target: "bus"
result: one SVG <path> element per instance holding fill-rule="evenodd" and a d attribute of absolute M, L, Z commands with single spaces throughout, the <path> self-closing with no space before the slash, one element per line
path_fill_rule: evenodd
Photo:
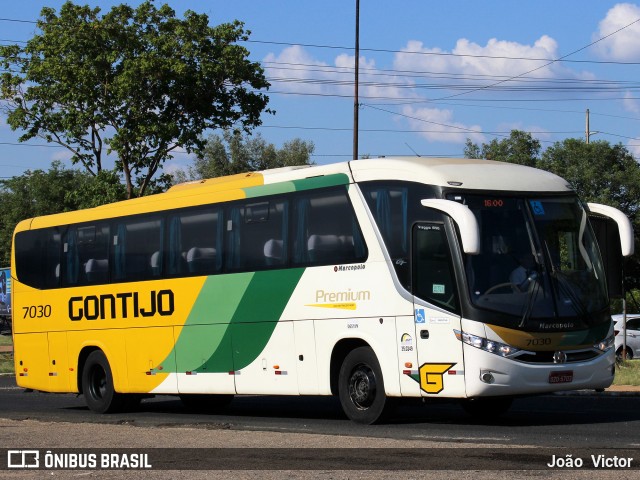
<path fill-rule="evenodd" d="M 15 369 L 18 386 L 37 391 L 82 393 L 90 410 L 102 413 L 131 408 L 142 398 L 161 394 L 178 395 L 187 406 L 217 410 L 239 395 L 337 395 L 347 418 L 364 425 L 384 420 L 399 398 L 456 399 L 469 413 L 490 417 L 507 411 L 515 396 L 579 389 L 604 389 L 613 382 L 615 358 L 606 269 L 589 217 L 609 218 L 615 229 L 613 249 L 626 256 L 633 253 L 633 233 L 627 216 L 608 206 L 582 203 L 565 180 L 547 172 L 523 166 L 486 160 L 427 158 L 378 158 L 318 166 L 290 167 L 180 184 L 161 194 L 21 221 L 15 229 L 12 252 Z"/>

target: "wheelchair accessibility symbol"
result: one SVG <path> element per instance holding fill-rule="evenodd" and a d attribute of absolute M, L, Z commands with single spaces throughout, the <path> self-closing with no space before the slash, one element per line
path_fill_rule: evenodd
<path fill-rule="evenodd" d="M 531 200 L 530 203 L 534 215 L 544 215 L 545 213 L 544 208 L 541 201 L 535 201 Z"/>

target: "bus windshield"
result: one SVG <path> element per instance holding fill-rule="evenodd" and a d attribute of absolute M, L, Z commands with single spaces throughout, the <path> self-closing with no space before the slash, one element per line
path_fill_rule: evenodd
<path fill-rule="evenodd" d="M 518 316 L 522 327 L 529 318 L 563 318 L 578 317 L 590 324 L 590 315 L 603 310 L 608 304 L 605 276 L 599 251 L 585 211 L 576 197 L 543 197 L 535 198 L 451 194 L 450 199 L 465 203 L 475 214 L 480 228 L 481 254 L 467 257 L 465 266 L 471 300 L 478 307 Z"/>

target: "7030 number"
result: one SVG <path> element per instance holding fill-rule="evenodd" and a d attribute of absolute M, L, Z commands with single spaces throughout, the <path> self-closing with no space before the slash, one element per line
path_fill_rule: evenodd
<path fill-rule="evenodd" d="M 51 316 L 51 312 L 52 310 L 51 305 L 35 305 L 31 306 L 27 306 L 23 307 L 24 313 L 24 318 L 47 318 Z"/>

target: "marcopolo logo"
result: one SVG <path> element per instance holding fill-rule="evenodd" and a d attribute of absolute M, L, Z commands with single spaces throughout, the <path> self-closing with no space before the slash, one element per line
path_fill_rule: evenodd
<path fill-rule="evenodd" d="M 170 290 L 162 290 L 158 291 L 152 291 L 147 295 L 142 295 L 137 292 L 127 292 L 115 294 L 110 294 L 70 297 L 68 304 L 68 312 L 70 320 L 77 321 L 84 319 L 88 320 L 126 318 L 135 317 L 171 316 L 174 312 L 175 306 L 174 293 Z"/>
<path fill-rule="evenodd" d="M 364 270 L 365 268 L 365 264 L 354 264 L 356 265 L 350 264 L 352 265 L 338 265 L 334 266 L 334 272 L 344 272 L 351 271 Z"/>

